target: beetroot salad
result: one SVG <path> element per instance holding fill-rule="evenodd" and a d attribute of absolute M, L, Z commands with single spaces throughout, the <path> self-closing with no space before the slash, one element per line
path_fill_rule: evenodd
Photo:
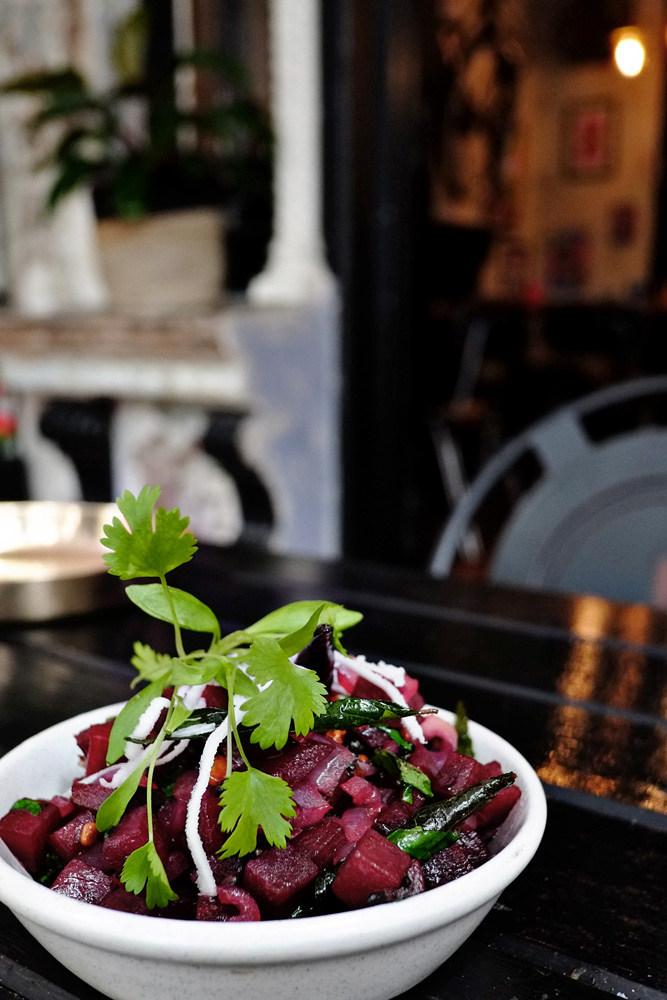
<path fill-rule="evenodd" d="M 403 668 L 348 654 L 342 644 L 343 632 L 362 616 L 328 601 L 302 601 L 280 608 L 247 628 L 224 636 L 212 611 L 199 599 L 166 583 L 166 574 L 192 557 L 196 543 L 178 510 L 155 509 L 160 490 L 145 488 L 136 498 L 127 492 L 117 503 L 125 521 L 114 518 L 104 537 L 110 571 L 125 580 L 156 577 L 157 582 L 129 585 L 127 595 L 148 614 L 174 625 L 174 651 L 157 651 L 137 642 L 133 660 L 141 686 L 114 719 L 92 725 L 76 736 L 83 770 L 67 794 L 49 800 L 21 798 L 0 821 L 0 837 L 33 877 L 59 893 L 107 908 L 142 914 L 212 921 L 242 921 L 310 916 L 390 902 L 440 886 L 482 865 L 488 858 L 491 838 L 521 795 L 511 772 L 503 773 L 497 761 L 476 761 L 463 707 L 458 705 L 454 725 L 425 705 L 416 681 Z M 183 632 L 208 634 L 209 643 L 188 653 Z"/>

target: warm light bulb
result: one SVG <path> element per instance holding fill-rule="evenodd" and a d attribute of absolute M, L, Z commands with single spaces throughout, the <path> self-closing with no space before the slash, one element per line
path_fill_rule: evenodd
<path fill-rule="evenodd" d="M 614 58 L 617 68 L 624 77 L 635 77 L 639 75 L 644 67 L 646 56 L 646 50 L 639 33 L 633 29 L 622 29 L 614 33 Z"/>

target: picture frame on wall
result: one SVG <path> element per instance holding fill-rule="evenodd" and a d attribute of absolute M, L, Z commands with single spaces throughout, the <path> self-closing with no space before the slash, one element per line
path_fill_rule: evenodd
<path fill-rule="evenodd" d="M 574 101 L 565 107 L 562 114 L 560 159 L 564 176 L 573 180 L 592 180 L 608 178 L 613 172 L 618 144 L 618 114 L 614 104 L 608 97 Z"/>

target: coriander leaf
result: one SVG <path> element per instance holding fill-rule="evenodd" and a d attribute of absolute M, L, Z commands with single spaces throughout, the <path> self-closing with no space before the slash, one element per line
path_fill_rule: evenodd
<path fill-rule="evenodd" d="M 146 885 L 146 902 L 149 909 L 166 906 L 169 901 L 179 899 L 171 888 L 162 862 L 152 841 L 149 841 L 141 847 L 133 851 L 125 861 L 121 874 L 121 880 L 129 891 L 139 895 Z"/>
<path fill-rule="evenodd" d="M 148 685 L 131 698 L 123 707 L 114 721 L 109 738 L 106 760 L 106 764 L 114 764 L 124 753 L 127 736 L 132 733 L 144 712 L 152 700 L 160 694 L 163 687 L 163 679 L 158 679 Z"/>
<path fill-rule="evenodd" d="M 235 694 L 248 698 L 258 693 L 258 687 L 254 680 L 246 674 L 240 669 L 235 669 L 233 677 L 233 690 Z M 220 671 L 220 674 L 216 678 L 222 687 L 228 688 L 228 683 L 224 671 Z"/>
<path fill-rule="evenodd" d="M 204 656 L 200 661 L 190 662 L 189 658 L 174 658 L 171 675 L 171 683 L 175 686 L 205 684 L 217 679 L 219 675 L 224 675 L 220 657 Z"/>
<path fill-rule="evenodd" d="M 130 600 L 142 610 L 153 617 L 172 624 L 175 616 L 180 626 L 191 631 L 211 633 L 216 639 L 220 637 L 220 628 L 216 617 L 209 607 L 192 595 L 177 588 L 157 584 L 131 584 L 126 589 L 126 593 Z"/>
<path fill-rule="evenodd" d="M 248 646 L 252 641 L 252 635 L 245 631 L 241 630 L 237 630 L 223 637 L 215 643 L 215 651 L 223 655 L 227 655 L 233 652 L 243 646 Z"/>
<path fill-rule="evenodd" d="M 148 761 L 142 760 L 139 764 L 123 782 L 100 806 L 97 813 L 95 822 L 99 832 L 104 832 L 118 824 L 129 803 L 139 786 L 143 773 L 148 765 Z"/>
<path fill-rule="evenodd" d="M 142 679 L 150 682 L 155 681 L 161 681 L 163 688 L 167 686 L 171 675 L 172 663 L 172 657 L 168 654 L 157 653 L 149 646 L 137 641 L 134 645 L 134 654 L 130 661 L 140 675 L 132 681 L 133 685 Z"/>
<path fill-rule="evenodd" d="M 358 623 L 363 617 L 360 613 L 346 609 L 341 605 L 329 602 L 314 600 L 305 600 L 291 603 L 273 611 L 247 628 L 247 632 L 253 635 L 264 635 L 268 637 L 278 638 L 296 631 L 304 626 L 317 609 L 321 608 L 319 622 L 331 623 L 336 636 L 346 629 Z"/>
<path fill-rule="evenodd" d="M 154 513 L 154 508 L 160 494 L 160 488 L 145 486 L 136 498 L 127 490 L 117 501 L 118 507 L 130 530 L 116 517 L 104 528 L 105 534 L 100 542 L 112 551 L 104 556 L 109 572 L 125 580 L 141 577 L 162 577 L 175 568 L 189 561 L 196 550 L 194 534 L 186 531 L 189 521 L 188 517 L 182 518 L 177 507 L 167 512 L 162 506 Z"/>
<path fill-rule="evenodd" d="M 167 734 L 171 733 L 187 722 L 193 710 L 186 705 L 181 697 L 177 697 L 174 705 L 168 719 L 168 726 L 166 722 L 165 725 Z"/>
<path fill-rule="evenodd" d="M 251 741 L 259 744 L 262 750 L 274 745 L 279 749 L 285 745 L 292 726 L 297 734 L 305 734 L 312 728 L 314 715 L 322 713 L 326 706 L 326 689 L 319 680 L 315 672 L 293 664 L 275 639 L 257 636 L 246 655 L 249 672 L 259 683 L 268 685 L 247 700 L 244 706 L 244 724 L 255 728 L 251 736 Z"/>
<path fill-rule="evenodd" d="M 223 781 L 220 799 L 222 808 L 219 820 L 222 831 L 230 833 L 220 853 L 223 858 L 251 853 L 256 846 L 259 827 L 269 843 L 283 848 L 291 831 L 288 819 L 294 816 L 296 812 L 293 802 L 291 788 L 280 778 L 251 768 L 245 771 L 234 771 Z"/>
<path fill-rule="evenodd" d="M 454 831 L 437 831 L 433 830 L 427 831 L 420 827 L 414 827 L 409 829 L 399 829 L 388 834 L 388 839 L 414 858 L 424 860 L 446 847 L 450 846 L 458 840 L 458 834 Z"/>
<path fill-rule="evenodd" d="M 284 636 L 279 640 L 279 644 L 287 656 L 293 656 L 300 652 L 312 639 L 316 628 L 319 623 L 320 616 L 325 606 L 321 604 L 314 611 L 305 624 L 295 631 Z"/>

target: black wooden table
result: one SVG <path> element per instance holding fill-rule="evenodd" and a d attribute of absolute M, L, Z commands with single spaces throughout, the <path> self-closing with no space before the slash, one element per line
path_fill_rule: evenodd
<path fill-rule="evenodd" d="M 550 806 L 546 834 L 536 857 L 465 945 L 431 977 L 404 996 L 403 1000 L 557 1000 L 595 1000 L 608 996 L 647 1000 L 667 997 L 667 723 L 667 615 L 641 606 L 625 606 L 590 597 L 553 597 L 464 582 L 435 581 L 421 575 L 363 565 L 340 565 L 204 548 L 173 579 L 213 606 L 225 630 L 245 625 L 282 603 L 306 597 L 327 598 L 363 612 L 365 620 L 346 636 L 349 649 L 402 665 L 418 676 L 429 701 L 451 708 L 462 697 L 471 717 L 503 735 L 528 758 L 545 784 Z M 0 753 L 48 725 L 79 712 L 125 698 L 133 671 L 128 662 L 136 638 L 171 651 L 169 629 L 142 615 L 123 597 L 119 604 L 89 616 L 29 627 L 5 625 L 0 630 Z M 99 1000 L 100 995 L 64 970 L 29 937 L 6 909 L 0 906 L 0 997 L 27 1000 Z"/>

